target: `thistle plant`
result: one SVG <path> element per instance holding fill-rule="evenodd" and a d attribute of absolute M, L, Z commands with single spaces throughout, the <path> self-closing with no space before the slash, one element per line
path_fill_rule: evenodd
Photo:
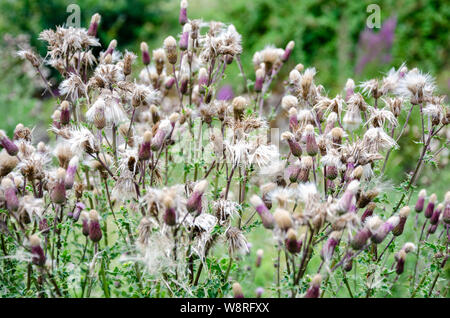
<path fill-rule="evenodd" d="M 2 295 L 34 297 L 336 297 L 385 297 L 400 289 L 409 297 L 448 296 L 448 281 L 443 271 L 449 254 L 450 194 L 440 197 L 421 189 L 416 203 L 412 201 L 422 169 L 441 148 L 446 146 L 450 113 L 443 97 L 436 95 L 433 77 L 406 65 L 358 85 L 351 79 L 342 84 L 342 95 L 328 96 L 324 87 L 315 82 L 316 68 L 296 64 L 285 80 L 281 75 L 296 45 L 292 40 L 281 49 L 270 45 L 253 55 L 253 67 L 241 64 L 242 37 L 232 24 L 191 19 L 187 1 L 182 0 L 179 14 L 180 34 L 166 37 L 160 48 L 151 48 L 144 42 L 140 44 L 140 53 L 121 52 L 115 39 L 95 54 L 102 45 L 96 37 L 102 30 L 100 13 L 93 16 L 87 29 L 61 26 L 41 32 L 40 39 L 48 45 L 45 59 L 29 49 L 18 52 L 40 74 L 44 64 L 55 69 L 63 78 L 56 88 L 42 76 L 46 88 L 53 95 L 55 107 L 49 131 L 51 142 L 35 141 L 32 129 L 19 123 L 11 137 L 0 130 L 0 202 Z M 422 144 L 414 170 L 398 188 L 399 196 L 389 202 L 386 195 L 395 189 L 386 177 L 391 152 L 398 151 L 400 138 Z M 229 67 L 238 67 L 241 76 L 233 80 L 240 89 L 236 97 L 220 93 Z M 413 114 L 420 116 L 421 140 L 409 140 L 407 133 Z M 254 275 L 269 266 L 274 278 L 258 286 Z M 260 233 L 266 238 L 261 246 L 253 234 Z M 284 88 L 281 92 L 273 90 L 276 82 Z"/>

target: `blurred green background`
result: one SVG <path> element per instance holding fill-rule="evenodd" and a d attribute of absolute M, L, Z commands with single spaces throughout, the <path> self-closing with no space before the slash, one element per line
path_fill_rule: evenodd
<path fill-rule="evenodd" d="M 449 34 L 450 8 L 448 1 L 419 0 L 378 1 L 268 0 L 189 0 L 188 16 L 192 19 L 216 20 L 234 24 L 243 37 L 244 51 L 242 57 L 244 68 L 250 78 L 254 77 L 251 60 L 254 52 L 270 44 L 283 48 L 290 40 L 294 40 L 296 44 L 292 57 L 279 76 L 286 76 L 295 64 L 302 63 L 307 67 L 315 66 L 318 71 L 317 82 L 323 84 L 330 96 L 341 92 L 347 78 L 352 77 L 356 83 L 372 77 L 380 77 L 392 67 L 397 67 L 405 61 L 410 68 L 416 67 L 435 76 L 439 93 L 448 95 L 450 91 Z M 11 134 L 18 121 L 35 128 L 39 138 L 45 138 L 45 132 L 56 102 L 42 95 L 43 90 L 41 82 L 27 63 L 22 63 L 13 53 L 20 47 L 32 46 L 44 57 L 46 52 L 44 43 L 36 39 L 42 30 L 64 24 L 69 14 L 66 10 L 69 4 L 78 4 L 81 10 L 81 25 L 87 27 L 92 15 L 97 12 L 101 14 L 102 18 L 98 34 L 104 47 L 110 40 L 117 39 L 119 50 L 128 49 L 138 53 L 140 41 L 147 41 L 151 50 L 161 46 L 164 38 L 169 35 L 177 36 L 182 31 L 178 23 L 179 0 L 70 0 L 1 0 L 0 8 L 0 128 Z M 393 180 L 393 186 L 401 182 L 407 173 L 412 170 L 419 155 L 420 145 L 411 141 L 419 139 L 419 113 L 414 111 L 412 119 L 415 124 L 401 141 L 401 151 L 393 151 L 387 170 L 387 177 Z M 428 187 L 429 192 L 435 191 L 441 200 L 450 183 L 447 151 L 442 151 L 440 160 L 426 169 L 419 181 L 420 186 Z M 369 4 L 376 4 L 380 7 L 381 29 L 366 30 L 366 21 L 372 12 L 366 12 Z M 246 282 L 244 287 L 252 288 L 272 279 L 271 262 L 267 262 L 252 281 Z M 235 63 L 228 69 L 225 81 L 233 85 L 236 93 L 240 92 L 237 67 Z M 255 243 L 254 250 L 271 245 L 260 231 L 256 231 L 249 240 Z M 390 190 L 387 200 L 395 202 L 398 193 Z M 46 70 L 53 82 L 57 83 L 56 73 Z M 410 202 L 415 201 L 415 194 Z"/>

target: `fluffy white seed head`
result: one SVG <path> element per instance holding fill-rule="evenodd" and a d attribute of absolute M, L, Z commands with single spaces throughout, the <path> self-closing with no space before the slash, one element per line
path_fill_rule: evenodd
<path fill-rule="evenodd" d="M 399 212 L 400 217 L 401 217 L 405 218 L 409 216 L 411 210 L 409 206 L 404 206 Z"/>
<path fill-rule="evenodd" d="M 256 208 L 257 207 L 262 205 L 263 203 L 262 199 L 258 196 L 256 195 L 252 195 L 252 197 L 250 199 L 251 204 Z"/>
<path fill-rule="evenodd" d="M 194 190 L 196 192 L 204 193 L 207 188 L 208 185 L 208 181 L 205 179 L 200 181 L 195 185 Z"/>

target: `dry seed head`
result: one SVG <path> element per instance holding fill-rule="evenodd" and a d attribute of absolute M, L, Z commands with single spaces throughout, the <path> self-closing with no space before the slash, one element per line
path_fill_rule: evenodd
<path fill-rule="evenodd" d="M 263 78 L 265 76 L 265 72 L 263 68 L 260 68 L 256 70 L 255 74 L 256 78 Z"/>
<path fill-rule="evenodd" d="M 296 118 L 298 113 L 296 108 L 293 107 L 289 109 L 289 115 L 290 117 L 294 117 L 295 116 Z"/>
<path fill-rule="evenodd" d="M 174 37 L 170 36 L 166 38 L 163 43 L 166 55 L 167 55 L 167 58 L 170 64 L 175 64 L 177 60 L 177 43 Z"/>
<path fill-rule="evenodd" d="M 286 110 L 290 110 L 293 107 L 297 107 L 298 103 L 298 99 L 295 96 L 291 95 L 287 95 L 283 97 L 281 103 L 282 107 Z"/>
<path fill-rule="evenodd" d="M 89 220 L 93 221 L 97 221 L 99 220 L 99 216 L 97 211 L 95 210 L 90 210 L 89 213 Z"/>
<path fill-rule="evenodd" d="M 261 198 L 258 196 L 254 194 L 250 199 L 251 204 L 255 207 L 255 208 L 264 204 Z"/>
<path fill-rule="evenodd" d="M 32 247 L 40 246 L 41 242 L 40 238 L 35 234 L 33 235 L 31 235 L 29 239 L 30 245 Z"/>
<path fill-rule="evenodd" d="M 295 69 L 291 71 L 289 75 L 289 81 L 292 83 L 297 83 L 301 80 L 301 76 L 300 72 L 296 69 Z"/>
<path fill-rule="evenodd" d="M 0 152 L 0 177 L 3 177 L 10 173 L 17 165 L 19 161 L 16 156 L 10 156 L 5 149 Z"/>
<path fill-rule="evenodd" d="M 342 231 L 334 231 L 330 234 L 330 238 L 332 238 L 336 240 L 339 240 L 342 234 Z"/>
<path fill-rule="evenodd" d="M 258 249 L 256 253 L 256 254 L 258 257 L 262 257 L 264 253 L 264 250 L 262 249 Z"/>
<path fill-rule="evenodd" d="M 99 13 L 95 13 L 91 18 L 91 19 L 90 23 L 92 24 L 96 23 L 94 24 L 99 24 L 101 20 L 101 17 Z"/>
<path fill-rule="evenodd" d="M 349 78 L 346 83 L 345 85 L 345 89 L 354 89 L 355 87 L 355 81 L 354 83 L 353 79 Z"/>
<path fill-rule="evenodd" d="M 425 198 L 427 194 L 426 189 L 421 189 L 418 195 L 419 198 Z"/>
<path fill-rule="evenodd" d="M 293 224 L 290 214 L 287 210 L 279 208 L 278 207 L 275 211 L 274 215 L 273 215 L 278 227 L 281 229 L 286 231 L 287 230 L 293 226 Z"/>
<path fill-rule="evenodd" d="M 247 105 L 247 99 L 241 96 L 238 96 L 234 98 L 232 102 L 233 109 L 238 110 L 244 110 Z"/>
<path fill-rule="evenodd" d="M 243 293 L 241 285 L 237 282 L 235 282 L 234 284 L 233 282 L 232 288 L 232 292 L 233 290 L 234 297 L 242 297 L 243 295 Z"/>
<path fill-rule="evenodd" d="M 354 181 L 351 181 L 347 188 L 347 190 L 354 194 L 356 194 L 356 192 L 357 192 L 359 188 L 360 182 L 356 180 L 352 180 Z"/>
<path fill-rule="evenodd" d="M 308 134 L 314 134 L 314 127 L 310 124 L 308 124 L 305 128 L 305 133 Z"/>
<path fill-rule="evenodd" d="M 60 117 L 61 117 L 61 113 L 60 110 L 55 110 L 52 115 L 51 118 L 55 121 L 59 121 Z"/>
<path fill-rule="evenodd" d="M 352 174 L 353 178 L 358 179 L 358 180 L 362 177 L 363 173 L 363 167 L 360 165 L 358 166 L 353 170 Z"/>
<path fill-rule="evenodd" d="M 331 132 L 332 140 L 335 142 L 341 141 L 343 137 L 344 133 L 343 129 L 339 127 L 335 127 L 331 129 Z M 333 112 L 332 114 L 335 114 L 337 117 L 336 113 Z M 331 113 L 330 116 L 328 117 L 331 117 Z"/>
<path fill-rule="evenodd" d="M 163 197 L 163 203 L 166 207 L 167 208 L 173 208 L 175 205 L 175 203 L 171 195 L 167 195 Z"/>
<path fill-rule="evenodd" d="M 290 140 L 295 138 L 293 134 L 291 132 L 287 131 L 283 133 L 282 132 L 281 139 L 284 140 Z"/>
<path fill-rule="evenodd" d="M 397 260 L 401 259 L 404 260 L 406 259 L 406 253 L 402 248 L 396 255 Z"/>
<path fill-rule="evenodd" d="M 186 9 L 188 6 L 188 1 L 186 0 L 181 0 L 180 5 L 181 8 Z"/>
<path fill-rule="evenodd" d="M 287 50 L 291 50 L 292 51 L 295 45 L 295 42 L 294 41 L 290 41 L 287 45 L 286 48 Z"/>
<path fill-rule="evenodd" d="M 61 104 L 60 108 L 63 110 L 67 110 L 68 109 L 70 105 L 68 101 L 64 100 Z"/>
<path fill-rule="evenodd" d="M 89 212 L 85 211 L 82 211 L 80 215 L 81 220 L 88 220 L 89 218 Z"/>
<path fill-rule="evenodd" d="M 14 185 L 13 181 L 9 178 L 3 178 L 1 182 L 1 185 L 3 189 L 7 189 L 15 187 L 14 186 Z"/>
<path fill-rule="evenodd" d="M 275 183 L 271 182 L 269 183 L 264 184 L 259 188 L 261 189 L 261 193 L 264 195 L 275 189 L 277 185 Z"/>
<path fill-rule="evenodd" d="M 383 222 L 377 215 L 372 215 L 366 219 L 365 226 L 367 228 L 373 233 L 380 227 Z"/>
<path fill-rule="evenodd" d="M 400 217 L 401 217 L 405 218 L 409 216 L 410 212 L 410 210 L 411 210 L 409 206 L 404 206 L 399 212 Z"/>
<path fill-rule="evenodd" d="M 308 169 L 312 169 L 313 165 L 313 158 L 310 156 L 303 156 L 301 159 L 301 163 L 302 167 Z"/>
<path fill-rule="evenodd" d="M 143 52 L 147 52 L 149 49 L 148 44 L 145 42 L 141 42 L 140 47 L 141 51 Z"/>
<path fill-rule="evenodd" d="M 169 117 L 169 121 L 173 124 L 177 122 L 180 117 L 180 114 L 176 112 L 172 113 Z"/>
<path fill-rule="evenodd" d="M 304 65 L 300 63 L 295 66 L 295 70 L 297 70 L 299 72 L 303 72 L 304 68 Z"/>

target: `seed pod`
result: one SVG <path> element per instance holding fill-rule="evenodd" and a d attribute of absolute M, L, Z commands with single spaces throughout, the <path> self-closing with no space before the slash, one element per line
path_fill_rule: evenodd
<path fill-rule="evenodd" d="M 321 275 L 320 274 L 316 274 L 313 278 L 311 282 L 310 286 L 306 293 L 305 298 L 318 298 L 320 293 L 320 286 L 322 279 Z"/>
<path fill-rule="evenodd" d="M 273 229 L 275 222 L 274 217 L 270 212 L 264 203 L 261 199 L 261 198 L 256 195 L 253 195 L 250 199 L 251 204 L 253 205 L 256 210 L 256 212 L 260 215 L 263 225 L 266 229 Z"/>
<path fill-rule="evenodd" d="M 96 243 L 101 240 L 102 236 L 102 232 L 101 227 L 99 222 L 99 218 L 98 214 L 96 210 L 91 210 L 89 213 L 89 238 L 95 243 Z"/>

